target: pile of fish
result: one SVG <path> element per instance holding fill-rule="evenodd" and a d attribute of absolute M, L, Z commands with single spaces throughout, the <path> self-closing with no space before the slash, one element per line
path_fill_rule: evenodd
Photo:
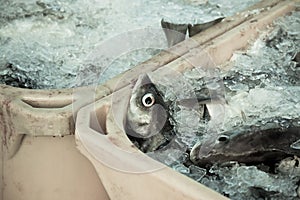
<path fill-rule="evenodd" d="M 209 87 L 205 78 L 205 69 L 194 69 L 183 74 L 184 79 L 189 83 L 196 94 L 193 99 L 197 101 L 196 106 L 186 105 L 187 99 L 175 98 L 173 94 L 177 87 L 182 92 L 188 92 L 180 81 L 171 88 L 155 84 L 151 80 L 151 74 L 141 76 L 134 87 L 132 96 L 130 100 L 126 126 L 131 139 L 136 146 L 153 158 L 161 162 L 232 199 L 300 199 L 300 163 L 300 77 L 299 54 L 300 50 L 299 25 L 299 12 L 295 12 L 288 16 L 284 17 L 276 21 L 276 26 L 272 32 L 263 34 L 247 52 L 237 52 L 232 59 L 232 65 L 229 71 L 223 71 L 219 69 L 220 76 L 215 79 L 216 87 L 224 88 L 225 94 L 222 103 L 218 105 L 218 101 L 211 97 L 208 103 L 209 96 L 206 91 Z M 216 122 L 212 107 L 221 105 L 224 110 L 223 118 Z M 138 117 L 133 116 L 138 112 Z"/>

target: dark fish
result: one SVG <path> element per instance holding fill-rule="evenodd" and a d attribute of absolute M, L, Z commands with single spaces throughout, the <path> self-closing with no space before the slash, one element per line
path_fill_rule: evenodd
<path fill-rule="evenodd" d="M 231 131 L 227 131 L 220 134 L 216 137 L 203 142 L 202 144 L 195 145 L 191 152 L 191 160 L 196 164 L 203 167 L 211 165 L 215 163 L 224 163 L 232 161 L 237 161 L 241 163 L 251 164 L 260 163 L 274 163 L 281 160 L 286 157 L 295 155 L 300 156 L 299 142 L 300 136 L 300 118 L 291 119 L 275 118 L 273 119 L 269 119 L 264 122 L 259 123 L 254 126 L 245 127 Z"/>
<path fill-rule="evenodd" d="M 162 96 L 156 87 L 152 82 L 147 74 L 142 74 L 138 79 L 133 88 L 131 97 L 129 102 L 127 115 L 126 117 L 125 130 L 128 136 L 142 151 L 146 152 L 153 151 L 157 149 L 169 141 L 173 134 L 169 132 L 172 128 L 169 122 L 169 113 L 167 104 L 164 101 Z"/>
<path fill-rule="evenodd" d="M 189 24 L 188 27 L 189 37 L 191 37 L 197 34 L 206 29 L 207 29 L 220 22 L 225 18 L 223 17 L 219 17 L 221 18 L 218 18 L 208 22 L 199 24 Z"/>
<path fill-rule="evenodd" d="M 163 19 L 161 21 L 161 25 L 166 36 L 168 44 L 168 47 L 174 46 L 176 44 L 184 40 L 186 36 L 186 33 L 188 28 L 188 24 L 179 24 L 168 22 Z"/>
<path fill-rule="evenodd" d="M 300 52 L 298 52 L 294 54 L 293 59 L 292 61 L 296 62 L 298 65 L 300 62 Z"/>
<path fill-rule="evenodd" d="M 300 66 L 300 52 L 298 52 L 294 54 L 292 62 L 293 60 L 296 64 L 295 68 L 298 68 L 299 70 Z"/>
<path fill-rule="evenodd" d="M 191 37 L 199 33 L 204 30 L 209 28 L 214 25 L 220 22 L 225 18 L 221 17 L 205 23 L 194 24 L 188 23 L 184 23 L 180 24 L 169 22 L 164 19 L 161 20 L 161 25 L 163 29 L 167 39 L 169 47 L 173 46 L 178 43 L 182 41 L 186 38 L 187 30 L 189 33 L 189 37 Z"/>

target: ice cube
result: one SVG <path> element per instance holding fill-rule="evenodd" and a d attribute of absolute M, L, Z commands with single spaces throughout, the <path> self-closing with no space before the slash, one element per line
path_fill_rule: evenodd
<path fill-rule="evenodd" d="M 202 168 L 199 167 L 194 165 L 190 165 L 189 168 L 190 171 L 189 174 L 186 175 L 193 179 L 199 182 L 200 182 L 200 181 L 206 174 L 206 169 Z"/>

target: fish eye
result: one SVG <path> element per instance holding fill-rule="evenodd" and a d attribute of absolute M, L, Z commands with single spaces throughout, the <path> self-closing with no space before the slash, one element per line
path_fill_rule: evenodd
<path fill-rule="evenodd" d="M 153 94 L 152 93 L 149 93 L 145 94 L 142 98 L 142 102 L 143 106 L 148 107 L 152 107 L 150 106 L 154 105 L 155 101 L 155 98 Z"/>
<path fill-rule="evenodd" d="M 217 140 L 219 141 L 217 142 L 223 143 L 227 142 L 229 140 L 229 136 L 225 135 L 220 135 Z"/>

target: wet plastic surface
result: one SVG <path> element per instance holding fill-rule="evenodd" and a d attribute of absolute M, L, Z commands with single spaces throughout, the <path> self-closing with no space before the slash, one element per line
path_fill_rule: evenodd
<path fill-rule="evenodd" d="M 99 200 L 110 200 L 98 176 L 90 162 L 83 156 L 78 151 L 75 147 L 75 141 L 74 136 L 56 137 L 38 137 L 26 136 L 19 151 L 13 158 L 8 160 L 4 158 L 6 162 L 1 163 L 2 170 L 1 183 L 1 200 L 15 200 L 19 199 L 30 200 L 59 200 L 63 199 L 68 200 L 80 200 L 84 199 Z"/>

